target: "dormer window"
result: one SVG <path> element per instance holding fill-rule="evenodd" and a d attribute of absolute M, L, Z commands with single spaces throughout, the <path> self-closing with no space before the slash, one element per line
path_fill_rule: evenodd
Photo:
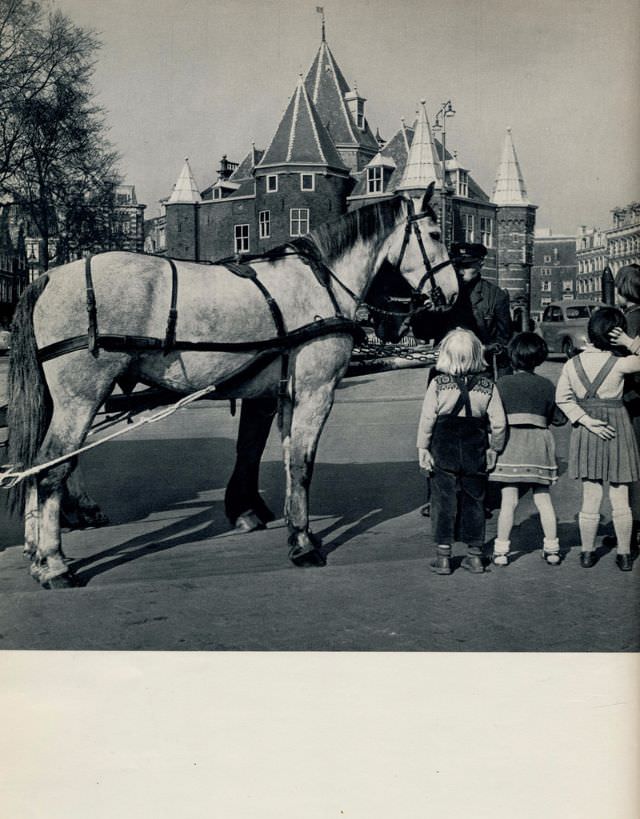
<path fill-rule="evenodd" d="M 218 200 L 222 198 L 222 190 L 219 188 L 214 188 L 213 192 L 213 196 L 214 200 Z"/>
<path fill-rule="evenodd" d="M 356 124 L 359 129 L 364 130 L 365 126 L 364 107 L 364 100 L 358 98 L 357 102 L 356 117 Z"/>
<path fill-rule="evenodd" d="M 375 167 L 371 167 L 367 168 L 367 194 L 383 193 L 383 168 L 379 166 Z"/>
<path fill-rule="evenodd" d="M 300 173 L 300 187 L 301 191 L 315 191 L 315 174 L 311 173 Z"/>
<path fill-rule="evenodd" d="M 468 173 L 460 168 L 457 172 L 456 183 L 456 194 L 459 196 L 468 197 Z"/>
<path fill-rule="evenodd" d="M 271 175 L 267 175 L 266 180 L 266 190 L 268 193 L 273 192 L 278 192 L 278 176 L 275 174 Z"/>

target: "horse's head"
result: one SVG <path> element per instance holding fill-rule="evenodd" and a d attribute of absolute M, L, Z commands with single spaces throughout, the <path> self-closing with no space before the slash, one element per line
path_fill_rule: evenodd
<path fill-rule="evenodd" d="M 445 310 L 452 306 L 458 295 L 458 279 L 445 247 L 435 213 L 430 204 L 434 186 L 432 182 L 421 201 L 404 197 L 398 222 L 381 247 L 378 256 L 376 268 L 381 267 L 386 260 L 396 268 L 412 289 L 414 295 L 423 300 L 425 309 L 438 310 Z"/>

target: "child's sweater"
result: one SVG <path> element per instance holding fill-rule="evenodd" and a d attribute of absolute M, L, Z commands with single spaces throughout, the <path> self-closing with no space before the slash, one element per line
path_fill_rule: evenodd
<path fill-rule="evenodd" d="M 450 414 L 457 402 L 460 392 L 454 378 L 450 375 L 442 374 L 433 379 L 426 392 L 422 408 L 418 430 L 417 441 L 417 448 L 429 449 L 434 426 L 438 417 Z M 479 418 L 487 416 L 489 421 L 489 447 L 498 453 L 504 448 L 506 435 L 506 417 L 500 397 L 492 381 L 481 375 L 469 393 L 472 417 Z M 459 417 L 464 417 L 464 410 Z"/>
<path fill-rule="evenodd" d="M 566 417 L 557 407 L 555 403 L 555 388 L 551 381 L 534 373 L 521 371 L 501 377 L 496 384 L 506 412 L 509 425 L 528 425 L 545 428 L 552 424 L 561 425 L 566 422 Z"/>

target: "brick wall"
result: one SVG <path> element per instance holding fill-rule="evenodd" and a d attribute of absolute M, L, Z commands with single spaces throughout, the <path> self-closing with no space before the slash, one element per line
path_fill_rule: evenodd
<path fill-rule="evenodd" d="M 533 262 L 533 239 L 535 224 L 535 206 L 499 206 L 497 210 L 497 262 L 498 284 L 508 291 L 512 302 L 518 298 L 528 298 L 530 291 L 531 269 Z"/>

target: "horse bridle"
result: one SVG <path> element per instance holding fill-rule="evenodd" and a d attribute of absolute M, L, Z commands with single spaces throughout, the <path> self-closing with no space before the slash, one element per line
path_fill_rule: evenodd
<path fill-rule="evenodd" d="M 412 232 L 415 233 L 422 257 L 425 271 L 416 288 L 407 282 L 411 292 L 412 302 L 416 306 L 410 308 L 408 312 L 387 310 L 369 304 L 356 295 L 353 291 L 344 284 L 331 268 L 326 268 L 332 279 L 355 301 L 358 306 L 362 306 L 378 314 L 397 317 L 401 316 L 410 319 L 417 314 L 425 310 L 434 311 L 441 311 L 447 308 L 446 300 L 442 291 L 435 279 L 435 275 L 438 271 L 451 264 L 450 258 L 435 265 L 431 264 L 425 250 L 418 221 L 433 214 L 427 210 L 416 213 L 412 199 L 405 198 L 408 210 L 403 241 L 395 268 L 399 269 L 401 263 Z M 430 283 L 430 290 L 427 295 L 421 290 L 428 279 Z"/>
<path fill-rule="evenodd" d="M 418 222 L 432 213 L 426 210 L 416 213 L 413 200 L 406 198 L 408 212 L 402 246 L 395 266 L 399 270 L 412 233 L 414 233 L 422 256 L 425 272 L 416 287 L 410 286 L 414 298 L 422 303 L 413 313 L 426 309 L 437 311 L 447 307 L 447 303 L 441 288 L 436 282 L 435 275 L 438 271 L 451 264 L 449 259 L 435 265 L 431 264 L 426 252 Z M 423 293 L 423 287 L 428 280 L 430 284 L 430 290 L 428 294 Z"/>

